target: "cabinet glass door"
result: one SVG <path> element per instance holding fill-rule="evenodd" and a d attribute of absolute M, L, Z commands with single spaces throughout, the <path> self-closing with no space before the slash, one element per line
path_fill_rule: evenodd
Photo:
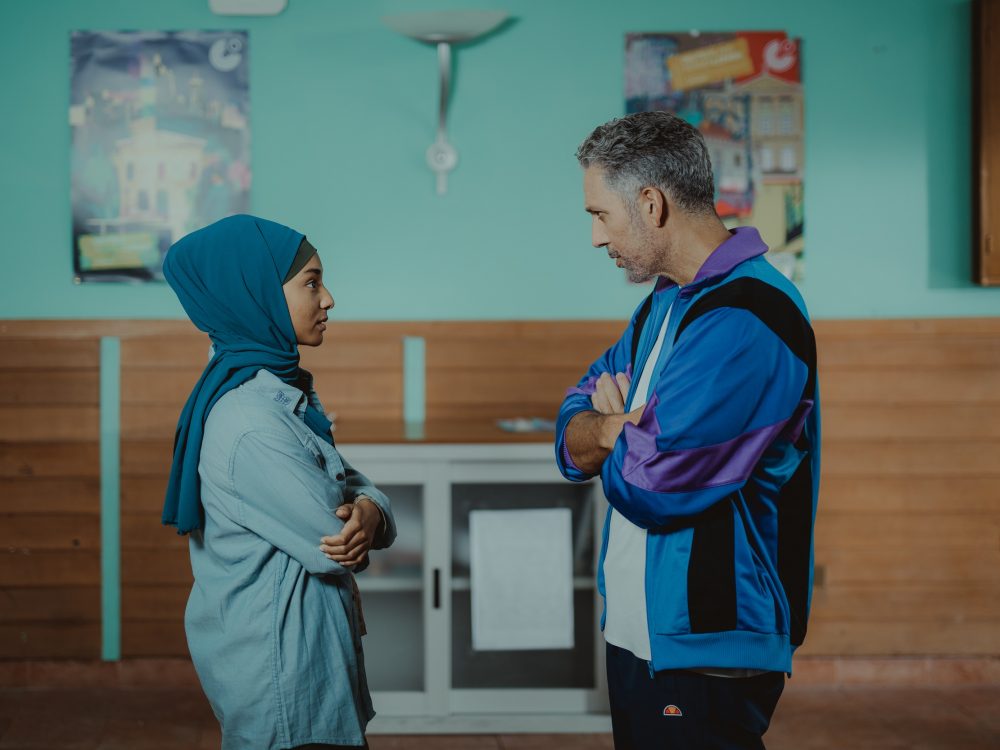
<path fill-rule="evenodd" d="M 595 494 L 592 485 L 560 482 L 492 483 L 452 484 L 451 646 L 451 686 L 453 690 L 482 689 L 562 689 L 593 690 L 597 679 L 595 641 L 596 617 L 595 604 Z M 562 649 L 500 650 L 477 650 L 473 648 L 470 533 L 469 514 L 476 510 L 523 510 L 565 508 L 571 511 L 574 626 L 573 648 Z M 537 570 L 537 576 L 546 576 L 546 570 Z"/>
<path fill-rule="evenodd" d="M 424 494 L 422 485 L 378 485 L 389 496 L 397 527 L 397 538 L 390 548 L 371 552 L 369 568 L 357 575 L 368 635 L 363 640 L 367 678 L 371 691 L 425 691 L 424 636 Z"/>

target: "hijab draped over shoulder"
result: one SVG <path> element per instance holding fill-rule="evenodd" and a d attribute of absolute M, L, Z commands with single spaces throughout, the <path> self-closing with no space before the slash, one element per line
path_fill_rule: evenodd
<path fill-rule="evenodd" d="M 296 384 L 300 377 L 298 345 L 282 286 L 306 237 L 300 233 L 280 224 L 248 215 L 230 216 L 182 238 L 169 249 L 164 261 L 164 275 L 193 323 L 209 335 L 215 351 L 185 404 L 176 428 L 174 453 L 162 519 L 165 525 L 174 525 L 181 534 L 204 527 L 198 468 L 205 423 L 213 406 L 223 395 L 253 378 L 263 368 L 287 383 Z M 331 443 L 330 421 L 318 410 L 309 405 L 305 421 L 316 434 Z"/>

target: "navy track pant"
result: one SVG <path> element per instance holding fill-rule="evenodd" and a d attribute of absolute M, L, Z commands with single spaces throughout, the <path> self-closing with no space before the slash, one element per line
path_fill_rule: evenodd
<path fill-rule="evenodd" d="M 784 687 L 785 673 L 769 672 L 746 678 L 717 677 L 684 670 L 666 670 L 650 675 L 648 663 L 625 650 L 607 643 L 607 673 L 615 750 L 764 750 L 763 737 Z"/>

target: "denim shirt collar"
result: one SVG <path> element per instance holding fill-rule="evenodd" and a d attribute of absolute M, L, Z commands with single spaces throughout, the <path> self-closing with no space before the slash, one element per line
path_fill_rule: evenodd
<path fill-rule="evenodd" d="M 307 392 L 285 382 L 266 369 L 261 369 L 254 378 L 247 382 L 246 387 L 269 396 L 274 401 L 301 418 L 308 404 Z M 308 371 L 300 370 L 304 376 L 304 382 L 311 392 L 312 376 Z"/>

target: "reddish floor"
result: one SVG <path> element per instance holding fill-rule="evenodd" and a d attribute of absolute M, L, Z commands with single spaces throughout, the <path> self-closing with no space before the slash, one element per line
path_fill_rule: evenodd
<path fill-rule="evenodd" d="M 890 688 L 881 687 L 826 688 L 789 684 L 765 739 L 769 750 L 932 750 L 995 750 L 1000 747 L 1000 687 Z M 200 692 L 188 689 L 54 689 L 0 688 L 0 750 L 196 750 L 219 747 L 219 732 Z M 371 750 L 610 750 L 612 744 L 609 735 L 503 735 L 465 736 L 371 736 Z"/>

